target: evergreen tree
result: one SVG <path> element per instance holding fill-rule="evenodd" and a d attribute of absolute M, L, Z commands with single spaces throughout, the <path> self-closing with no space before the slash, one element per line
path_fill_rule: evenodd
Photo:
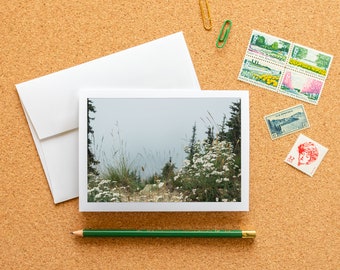
<path fill-rule="evenodd" d="M 188 149 L 185 150 L 185 151 L 188 155 L 187 159 L 192 163 L 194 154 L 197 152 L 196 147 L 196 123 L 195 123 L 192 129 L 192 136 L 190 140 Z"/>
<path fill-rule="evenodd" d="M 226 121 L 226 125 L 229 129 L 226 133 L 226 137 L 227 141 L 232 143 L 235 155 L 240 155 L 241 149 L 241 101 L 237 101 L 239 102 L 232 102 L 234 103 L 230 106 L 231 112 L 231 116 L 227 122 Z"/>
<path fill-rule="evenodd" d="M 175 168 L 176 168 L 175 164 L 172 163 L 172 161 L 171 157 L 170 157 L 168 162 L 166 163 L 162 169 L 162 179 L 166 184 L 170 191 L 173 191 L 174 187 L 174 182 L 173 184 L 175 173 Z"/>
<path fill-rule="evenodd" d="M 91 118 L 90 113 L 95 113 L 96 111 L 95 107 L 90 99 L 88 99 L 87 102 L 87 114 L 88 112 L 87 121 L 87 148 L 88 168 L 88 174 L 90 174 L 99 175 L 99 174 L 95 166 L 100 163 L 98 162 L 100 161 L 96 160 L 94 153 L 92 151 L 91 146 L 93 142 L 92 141 L 93 136 L 94 132 L 92 126 L 90 125 L 90 121 L 95 119 L 92 116 Z"/>
<path fill-rule="evenodd" d="M 222 121 L 222 124 L 220 126 L 220 131 L 217 135 L 218 142 L 219 141 L 226 141 L 227 136 L 226 127 L 226 116 L 225 113 Z"/>
<path fill-rule="evenodd" d="M 170 156 L 169 160 L 164 166 L 162 170 L 162 178 L 166 181 L 174 177 L 175 174 L 174 170 L 175 168 L 175 164 L 172 163 L 172 160 Z"/>
<path fill-rule="evenodd" d="M 212 144 L 214 140 L 214 127 L 208 127 L 208 129 L 205 133 L 207 134 L 207 138 L 206 140 L 209 145 L 213 145 Z"/>

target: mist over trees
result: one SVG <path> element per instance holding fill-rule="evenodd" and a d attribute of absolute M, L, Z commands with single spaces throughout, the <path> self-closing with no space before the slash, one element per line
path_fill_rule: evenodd
<path fill-rule="evenodd" d="M 142 179 L 141 172 L 145 169 L 137 166 L 131 162 L 126 155 L 122 154 L 117 162 L 108 166 L 105 172 L 99 173 L 97 169 L 99 163 L 93 152 L 93 130 L 90 123 L 94 120 L 96 109 L 89 99 L 88 104 L 88 201 L 105 201 L 109 202 L 136 201 L 146 201 L 217 202 L 240 201 L 241 197 L 241 101 L 233 102 L 227 110 L 230 114 L 228 119 L 225 114 L 220 124 L 215 122 L 214 118 L 206 128 L 206 138 L 198 140 L 196 122 L 193 123 L 191 136 L 184 150 L 186 157 L 181 167 L 174 163 L 170 155 L 162 168 L 162 169 L 146 179 Z"/>
<path fill-rule="evenodd" d="M 234 102 L 230 107 L 231 115 L 228 121 L 224 115 L 222 123 L 218 125 L 218 130 L 216 134 L 214 132 L 214 126 L 207 126 L 206 137 L 203 141 L 196 140 L 196 123 L 193 127 L 193 133 L 189 144 L 185 149 L 187 156 L 183 166 L 175 177 L 172 185 L 181 191 L 186 201 L 240 201 L 241 181 L 241 111 L 241 102 Z"/>

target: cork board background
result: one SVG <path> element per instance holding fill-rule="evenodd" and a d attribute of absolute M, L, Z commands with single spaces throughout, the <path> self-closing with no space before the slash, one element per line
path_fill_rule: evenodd
<path fill-rule="evenodd" d="M 210 1 L 213 30 L 207 31 L 203 29 L 198 1 L 135 0 L 53 1 L 15 1 L 3 0 L 0 6 L 0 108 L 1 112 L 0 129 L 0 225 L 0 268 L 14 269 L 339 269 L 339 187 L 340 171 L 339 98 L 339 44 L 340 4 L 338 0 L 313 1 L 304 0 L 240 1 Z M 245 213 L 78 213 L 78 199 L 54 205 L 14 84 L 66 68 L 174 33 L 183 31 L 202 89 L 248 89 L 250 93 L 250 211 Z M 334 59 L 318 106 L 303 103 L 312 127 L 301 132 L 329 148 L 329 152 L 312 178 L 283 163 L 299 132 L 272 142 L 262 116 L 302 102 L 238 81 L 237 77 L 251 33 L 253 28 L 331 54 Z M 257 229 L 256 240 L 226 239 L 81 239 L 73 237 L 69 232 L 84 227 L 154 229 Z M 233 20 L 233 26 L 226 47 L 216 50 L 215 40 L 225 19 Z"/>

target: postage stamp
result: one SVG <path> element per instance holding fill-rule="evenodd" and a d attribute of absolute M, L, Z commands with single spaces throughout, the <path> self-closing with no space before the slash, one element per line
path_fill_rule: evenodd
<path fill-rule="evenodd" d="M 283 137 L 284 136 L 298 131 L 304 129 L 309 128 L 310 126 L 306 113 L 302 104 L 282 110 L 266 116 L 264 118 L 266 123 L 272 140 Z"/>
<path fill-rule="evenodd" d="M 306 71 L 318 76 L 325 77 L 327 76 L 332 59 L 332 56 L 327 54 L 310 48 L 294 44 L 291 55 L 289 58 L 288 64 L 292 67 L 298 68 L 302 71 Z"/>
<path fill-rule="evenodd" d="M 317 104 L 321 95 L 322 90 L 324 82 L 312 77 L 305 74 L 296 72 L 286 69 L 283 75 L 283 79 L 278 89 L 279 93 L 281 93 L 312 104 Z"/>
<path fill-rule="evenodd" d="M 240 80 L 294 98 L 316 105 L 319 101 L 322 90 L 332 62 L 333 56 L 301 45 L 295 44 L 289 41 L 255 30 L 253 30 L 248 45 L 238 78 Z"/>
<path fill-rule="evenodd" d="M 241 80 L 270 90 L 277 91 L 280 79 L 283 72 L 282 68 L 278 66 L 262 60 L 254 58 L 249 56 L 245 58 L 239 74 L 239 80 Z"/>
<path fill-rule="evenodd" d="M 291 42 L 282 39 L 271 35 L 254 30 L 252 33 L 247 50 L 247 53 L 255 55 L 259 57 L 263 57 L 266 59 L 270 59 L 273 61 L 280 63 L 285 63 L 288 57 L 289 51 L 291 47 Z"/>
<path fill-rule="evenodd" d="M 323 146 L 311 139 L 307 137 L 302 134 L 301 133 L 284 161 L 297 169 L 310 176 L 313 176 L 316 170 L 320 164 L 326 154 L 328 150 L 327 148 Z"/>

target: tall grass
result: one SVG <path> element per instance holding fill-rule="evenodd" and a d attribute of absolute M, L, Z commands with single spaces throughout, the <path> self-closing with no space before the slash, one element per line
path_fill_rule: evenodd
<path fill-rule="evenodd" d="M 117 187 L 123 187 L 127 188 L 127 190 L 132 192 L 138 190 L 142 187 L 142 183 L 137 169 L 134 165 L 134 161 L 129 161 L 127 157 L 123 154 L 116 158 L 112 164 L 108 164 L 105 171 L 101 174 L 104 179 L 110 180 L 115 183 Z"/>

